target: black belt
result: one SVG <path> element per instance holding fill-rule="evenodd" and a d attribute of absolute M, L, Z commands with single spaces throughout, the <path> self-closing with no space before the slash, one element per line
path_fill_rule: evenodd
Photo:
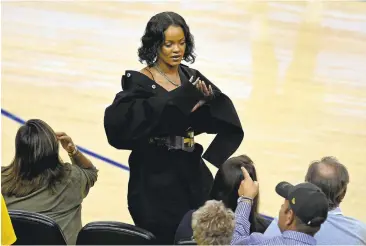
<path fill-rule="evenodd" d="M 189 152 L 193 152 L 195 143 L 194 140 L 194 132 L 192 129 L 188 129 L 185 137 L 179 136 L 156 137 L 150 138 L 148 143 L 153 144 L 160 146 L 164 146 L 168 148 L 168 150 L 181 150 Z"/>

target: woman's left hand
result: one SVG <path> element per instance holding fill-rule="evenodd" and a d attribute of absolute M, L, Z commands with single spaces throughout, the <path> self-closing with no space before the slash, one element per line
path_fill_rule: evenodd
<path fill-rule="evenodd" d="M 193 84 L 199 91 L 201 91 L 205 98 L 204 100 L 200 100 L 194 107 L 191 111 L 192 112 L 196 111 L 196 110 L 207 102 L 207 100 L 210 100 L 214 95 L 211 85 L 210 85 L 207 87 L 206 83 L 204 81 L 200 80 L 200 78 L 199 76 Z M 189 80 L 191 81 L 193 78 L 193 77 Z"/>
<path fill-rule="evenodd" d="M 213 94 L 213 90 L 210 84 L 208 87 L 205 82 L 199 79 L 201 78 L 199 76 L 193 84 L 194 85 L 195 85 L 198 90 L 202 92 L 204 96 L 208 98 L 213 96 L 214 92 Z"/>
<path fill-rule="evenodd" d="M 57 139 L 59 140 L 62 146 L 68 153 L 72 153 L 75 149 L 75 147 L 76 147 L 71 138 L 66 133 L 62 132 L 56 132 Z"/>
<path fill-rule="evenodd" d="M 196 87 L 204 94 L 204 96 L 208 98 L 213 96 L 213 91 L 211 85 L 210 85 L 207 87 L 206 83 L 201 80 L 197 83 Z"/>

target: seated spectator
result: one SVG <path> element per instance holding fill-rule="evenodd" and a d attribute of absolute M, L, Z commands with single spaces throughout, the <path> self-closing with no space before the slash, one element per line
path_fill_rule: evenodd
<path fill-rule="evenodd" d="M 320 228 L 322 224 L 327 218 L 328 204 L 325 194 L 316 185 L 309 183 L 302 183 L 294 186 L 286 182 L 279 183 L 276 187 L 276 192 L 285 199 L 283 204 L 279 212 L 279 216 L 278 225 L 282 233 L 281 235 L 273 237 L 267 237 L 260 233 L 250 233 L 250 227 L 249 216 L 253 201 L 258 192 L 258 183 L 255 181 L 253 182 L 245 168 L 242 168 L 245 177 L 241 184 L 238 192 L 240 196 L 235 214 L 235 218 L 236 222 L 234 232 L 231 243 L 233 245 L 301 245 L 316 245 L 316 241 L 313 236 Z"/>
<path fill-rule="evenodd" d="M 240 183 L 244 178 L 240 167 L 245 167 L 248 171 L 250 176 L 253 180 L 257 180 L 257 173 L 253 162 L 247 155 L 241 155 L 241 156 L 230 158 L 222 165 L 216 174 L 210 194 L 210 199 L 214 200 L 221 201 L 225 204 L 225 206 L 233 211 L 236 209 L 238 196 L 238 190 Z M 251 211 L 249 219 L 251 223 L 250 232 L 264 232 L 269 225 L 270 222 L 258 214 L 259 195 L 254 199 L 253 208 Z M 193 234 L 191 225 L 193 209 L 185 214 L 177 230 L 175 237 L 175 242 L 182 240 L 190 240 Z"/>
<path fill-rule="evenodd" d="M 231 240 L 235 224 L 234 217 L 234 212 L 230 209 L 226 208 L 224 204 L 220 201 L 211 200 L 206 202 L 204 206 L 200 207 L 198 210 L 194 212 L 192 216 L 192 220 L 193 238 L 198 245 L 228 245 Z"/>
<path fill-rule="evenodd" d="M 327 197 L 329 206 L 328 216 L 318 233 L 314 234 L 318 244 L 327 245 L 366 245 L 366 224 L 356 219 L 345 216 L 339 207 L 346 194 L 347 188 L 349 181 L 349 175 L 346 167 L 333 157 L 324 157 L 319 161 L 315 161 L 310 165 L 305 178 L 306 182 L 312 183 L 319 187 L 324 192 Z M 275 219 L 268 228 L 265 233 L 266 236 L 273 236 L 280 235 L 281 232 L 277 225 L 278 219 Z"/>
<path fill-rule="evenodd" d="M 1 172 L 2 193 L 9 209 L 29 211 L 43 214 L 55 220 L 60 226 L 63 231 L 68 244 L 75 244 L 78 232 L 82 228 L 81 215 L 81 204 L 91 188 L 97 180 L 97 170 L 93 165 L 77 148 L 70 137 L 64 133 L 55 133 L 45 122 L 36 119 L 27 121 L 24 125 L 20 127 L 17 133 L 15 141 L 15 157 L 9 166 L 3 167 Z M 59 142 L 68 153 L 73 165 L 67 163 L 63 163 L 59 156 Z"/>

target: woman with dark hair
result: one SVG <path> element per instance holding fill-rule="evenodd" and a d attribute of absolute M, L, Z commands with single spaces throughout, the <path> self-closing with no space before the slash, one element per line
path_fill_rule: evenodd
<path fill-rule="evenodd" d="M 203 156 L 206 160 L 219 167 L 239 146 L 244 134 L 234 106 L 230 99 L 198 71 L 181 64 L 182 60 L 193 63 L 195 59 L 194 51 L 194 40 L 186 21 L 179 15 L 172 12 L 163 12 L 152 17 L 147 24 L 145 32 L 141 40 L 142 44 L 138 51 L 140 62 L 144 62 L 148 65 L 140 71 L 127 70 L 122 77 L 122 91 L 117 94 L 112 104 L 105 110 L 104 123 L 106 135 L 110 144 L 117 149 L 132 150 L 129 158 L 130 174 L 128 193 L 129 211 L 136 225 L 152 232 L 157 238 L 158 244 L 173 244 L 175 232 L 183 215 L 189 210 L 199 208 L 207 198 L 213 179 L 212 175 L 201 156 L 203 152 L 202 146 L 194 141 L 194 136 L 203 133 L 218 134 Z"/>
<path fill-rule="evenodd" d="M 253 181 L 257 181 L 257 173 L 253 162 L 247 155 L 241 155 L 239 156 L 228 159 L 220 168 L 216 174 L 213 185 L 211 190 L 209 199 L 213 200 L 222 201 L 228 209 L 229 207 L 234 213 L 237 206 L 237 201 L 239 197 L 238 191 L 241 181 L 244 179 L 241 167 L 244 167 L 248 172 Z M 263 217 L 258 213 L 259 193 L 253 201 L 253 204 L 249 219 L 251 224 L 250 231 L 264 233 L 264 232 L 271 222 Z M 184 216 L 177 230 L 175 237 L 175 242 L 183 240 L 191 240 L 193 233 L 191 225 L 192 215 L 195 210 L 191 210 Z"/>
<path fill-rule="evenodd" d="M 97 170 L 93 165 L 77 148 L 70 137 L 64 133 L 55 133 L 48 124 L 38 119 L 28 120 L 18 131 L 15 140 L 15 157 L 9 166 L 2 167 L 1 174 L 2 194 L 6 202 L 8 209 L 15 210 L 22 210 L 44 214 L 55 220 L 63 231 L 66 240 L 68 244 L 75 244 L 78 232 L 82 228 L 81 215 L 81 204 L 91 188 L 97 180 Z M 59 142 L 68 153 L 73 165 L 63 162 L 59 156 Z"/>

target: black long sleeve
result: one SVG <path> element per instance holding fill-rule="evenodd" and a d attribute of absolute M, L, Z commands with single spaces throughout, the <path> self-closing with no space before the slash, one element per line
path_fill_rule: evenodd
<path fill-rule="evenodd" d="M 186 84 L 170 92 L 165 95 L 159 96 L 154 95 L 145 91 L 132 90 L 122 91 L 117 94 L 112 104 L 105 110 L 104 121 L 104 126 L 108 141 L 112 146 L 118 149 L 132 149 L 136 141 L 152 134 L 160 134 L 154 131 L 162 122 L 166 125 L 181 121 L 183 117 L 187 117 L 196 103 L 203 98 L 202 93 L 198 91 L 195 87 L 190 84 Z"/>

